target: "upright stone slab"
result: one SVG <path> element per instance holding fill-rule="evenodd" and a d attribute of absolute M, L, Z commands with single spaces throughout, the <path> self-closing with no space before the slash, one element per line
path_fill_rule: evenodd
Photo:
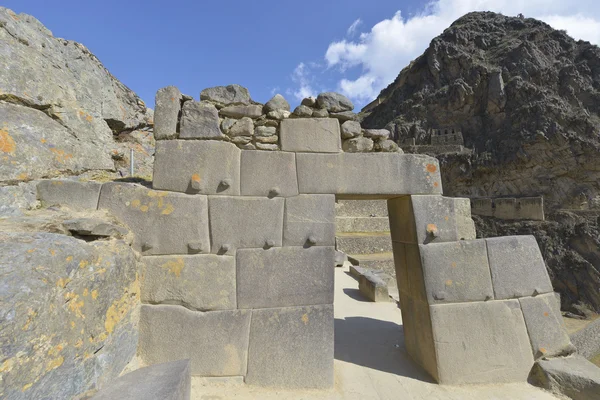
<path fill-rule="evenodd" d="M 242 196 L 287 197 L 298 195 L 298 187 L 296 169 L 296 161 L 294 153 L 281 152 L 268 152 L 249 150 L 241 152 L 241 192 Z"/>
<path fill-rule="evenodd" d="M 284 227 L 283 242 L 284 246 L 303 246 L 307 245 L 330 246 L 335 246 L 335 195 L 299 195 L 299 196 L 287 198 L 285 206 Z"/>
<path fill-rule="evenodd" d="M 215 106 L 207 102 L 199 102 L 189 101 L 184 103 L 182 110 L 180 131 L 179 138 L 184 139 L 202 139 L 225 140 L 226 136 L 221 132 L 220 127 L 219 115 Z"/>
<path fill-rule="evenodd" d="M 470 203 L 468 199 L 428 195 L 424 196 L 407 196 L 395 198 L 388 200 L 388 208 L 392 240 L 405 243 L 416 243 L 423 244 L 441 242 L 449 242 L 461 240 L 471 240 L 476 238 L 475 228 L 470 213 Z"/>
<path fill-rule="evenodd" d="M 531 236 L 509 236 L 486 239 L 487 244 L 489 261 L 494 289 L 496 299 L 506 299 L 523 297 L 554 292 L 542 256 L 535 238 Z"/>
<path fill-rule="evenodd" d="M 260 248 L 281 247 L 282 243 L 284 199 L 280 198 L 244 197 L 209 196 L 209 209 L 212 244 L 212 252 L 219 254 L 233 254 L 237 248 Z"/>
<path fill-rule="evenodd" d="M 475 301 L 486 301 L 494 298 L 485 240 L 481 240 L 440 243 L 434 243 L 427 245 L 419 245 L 427 300 L 429 304 L 468 302 Z"/>
<path fill-rule="evenodd" d="M 178 133 L 177 134 L 178 117 L 181 110 L 182 94 L 174 85 L 160 89 L 155 96 L 154 125 L 154 136 L 156 140 L 160 140 L 173 139 L 177 137 Z"/>
<path fill-rule="evenodd" d="M 101 183 L 91 181 L 87 182 L 83 182 L 72 180 L 42 180 L 37 185 L 37 192 L 38 198 L 43 206 L 59 205 L 68 207 L 77 210 L 93 210 L 97 209 L 100 192 L 102 185 Z"/>
<path fill-rule="evenodd" d="M 262 309 L 253 311 L 249 346 L 248 369 L 245 382 L 252 385 L 288 388 L 329 388 L 333 386 L 334 326 L 333 305 L 319 305 L 315 306 Z"/>
<path fill-rule="evenodd" d="M 302 118 L 300 119 L 284 119 L 280 125 L 280 135 L 281 147 L 282 151 L 301 152 L 336 153 L 341 152 L 341 137 L 339 123 L 337 119 L 329 118 Z"/>
<path fill-rule="evenodd" d="M 173 140 L 157 142 L 154 165 L 153 185 L 154 189 L 166 190 L 191 194 L 207 194 L 240 195 L 240 151 L 234 144 L 220 141 L 197 141 Z"/>
<path fill-rule="evenodd" d="M 350 153 L 328 154 L 296 153 L 298 174 L 299 192 L 303 194 L 336 194 L 338 198 L 349 198 L 353 199 L 368 198 L 389 198 L 409 194 L 441 194 L 441 180 L 439 170 L 438 161 L 432 157 L 412 154 L 386 153 Z"/>
<path fill-rule="evenodd" d="M 140 315 L 140 333 L 138 354 L 144 363 L 148 365 L 172 361 L 187 358 L 191 360 L 191 372 L 193 376 L 242 376 L 246 374 L 248 354 L 248 343 L 251 311 L 247 310 L 214 311 L 206 312 L 192 311 L 180 306 L 172 305 L 152 305 L 142 304 Z"/>
<path fill-rule="evenodd" d="M 564 356 L 574 353 L 576 349 L 572 344 L 566 330 L 565 324 L 560 311 L 560 300 L 554 292 L 533 297 L 524 297 L 519 300 L 527 328 L 533 352 L 535 358 L 546 357 Z"/>
<path fill-rule="evenodd" d="M 235 258 L 228 256 L 207 255 L 184 255 L 143 257 L 141 296 L 142 302 L 154 304 L 170 304 L 181 305 L 189 309 L 202 311 L 236 309 L 236 281 Z"/>
<path fill-rule="evenodd" d="M 102 188 L 98 208 L 108 210 L 130 228 L 135 237 L 133 247 L 145 255 L 184 254 L 210 253 L 210 243 L 208 227 L 208 204 L 206 196 L 190 196 L 183 194 L 150 190 L 140 185 L 125 183 L 105 183 Z"/>
<path fill-rule="evenodd" d="M 236 256 L 237 278 L 238 308 L 264 308 L 321 304 L 333 304 L 334 274 L 333 264 L 335 251 L 333 247 L 322 247 L 318 246 L 309 248 L 297 247 L 289 247 L 266 249 L 239 249 Z"/>
<path fill-rule="evenodd" d="M 505 300 L 456 304 L 440 304 L 430 306 L 434 340 L 438 371 L 438 381 L 443 384 L 461 384 L 491 382 L 501 383 L 525 381 L 534 362 L 522 313 L 517 300 Z"/>

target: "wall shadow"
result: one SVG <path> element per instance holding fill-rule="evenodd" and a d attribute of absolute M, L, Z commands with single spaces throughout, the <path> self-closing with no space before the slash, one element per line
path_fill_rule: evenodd
<path fill-rule="evenodd" d="M 422 368 L 411 359 L 406 350 L 404 342 L 403 326 L 392 322 L 363 317 L 348 317 L 344 319 L 335 319 L 335 342 L 334 353 L 335 359 L 374 369 L 431 383 L 436 383 Z"/>
<path fill-rule="evenodd" d="M 362 302 L 372 302 L 360 293 L 359 289 L 349 288 L 344 288 L 343 290 L 344 294 L 357 301 Z"/>

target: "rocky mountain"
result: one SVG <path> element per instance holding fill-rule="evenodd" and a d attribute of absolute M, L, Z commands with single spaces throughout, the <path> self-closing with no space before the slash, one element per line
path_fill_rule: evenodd
<path fill-rule="evenodd" d="M 116 172 L 129 158 L 129 148 L 134 148 L 139 160 L 147 158 L 146 153 L 153 152 L 152 135 L 145 133 L 152 125 L 152 113 L 137 95 L 116 79 L 86 47 L 79 43 L 54 37 L 51 32 L 32 16 L 16 13 L 0 6 L 0 185 L 41 178 L 101 171 Z"/>
<path fill-rule="evenodd" d="M 401 72 L 395 81 L 382 91 L 377 100 L 380 104 L 364 115 L 364 125 L 372 128 L 389 127 L 399 139 L 415 138 L 417 144 L 429 144 L 432 133 L 449 130 L 462 131 L 466 147 L 473 153 L 441 157 L 445 194 L 472 196 L 544 195 L 546 208 L 600 209 L 600 48 L 587 42 L 578 41 L 540 21 L 529 18 L 509 17 L 489 12 L 469 13 L 456 21 L 438 37 L 433 39 L 428 49 Z"/>

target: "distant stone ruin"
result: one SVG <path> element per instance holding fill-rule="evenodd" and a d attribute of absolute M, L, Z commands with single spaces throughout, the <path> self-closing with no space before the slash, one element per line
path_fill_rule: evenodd
<path fill-rule="evenodd" d="M 471 210 L 472 214 L 493 217 L 500 219 L 513 220 L 536 220 L 541 221 L 545 220 L 544 211 L 544 206 L 543 197 L 525 197 L 521 198 L 483 198 L 471 199 Z"/>
<path fill-rule="evenodd" d="M 431 131 L 430 142 L 431 146 L 442 145 L 457 145 L 464 146 L 464 139 L 462 134 L 459 130 L 452 128 L 447 128 L 443 129 L 434 129 Z"/>

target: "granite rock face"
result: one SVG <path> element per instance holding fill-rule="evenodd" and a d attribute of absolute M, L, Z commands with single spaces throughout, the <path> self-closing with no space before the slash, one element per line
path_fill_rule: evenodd
<path fill-rule="evenodd" d="M 96 57 L 83 44 L 57 38 L 34 17 L 24 14 L 17 14 L 6 8 L 0 6 L 0 40 L 3 44 L 0 50 L 0 112 L 4 117 L 0 125 L 0 181 L 20 181 L 63 174 L 80 173 L 90 170 L 114 170 L 115 166 L 111 157 L 117 146 L 113 135 L 153 124 L 152 117 L 139 97 L 111 75 Z"/>
<path fill-rule="evenodd" d="M 130 247 L 120 240 L 98 241 L 88 243 L 65 235 L 49 233 L 15 233 L 0 233 L 0 274 L 3 278 L 0 288 L 0 320 L 4 321 L 0 329 L 0 347 L 3 357 L 0 397 L 14 399 L 71 398 L 116 378 L 135 354 L 138 340 L 137 328 L 139 300 L 139 283 L 136 276 L 136 258 Z"/>

